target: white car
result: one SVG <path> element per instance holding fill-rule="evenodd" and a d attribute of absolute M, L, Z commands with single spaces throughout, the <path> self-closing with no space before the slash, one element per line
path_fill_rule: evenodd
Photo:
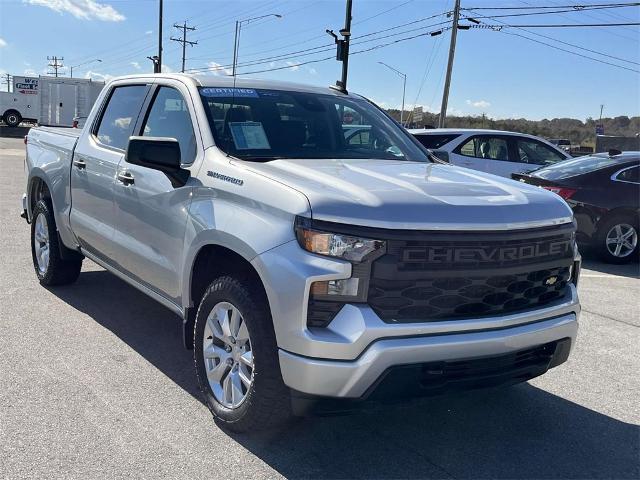
<path fill-rule="evenodd" d="M 425 147 L 433 151 L 436 156 L 453 164 L 510 178 L 512 173 L 523 173 L 567 159 L 572 158 L 568 153 L 558 148 L 547 141 L 535 136 L 507 131 L 476 129 L 447 129 L 413 129 L 409 130 Z"/>

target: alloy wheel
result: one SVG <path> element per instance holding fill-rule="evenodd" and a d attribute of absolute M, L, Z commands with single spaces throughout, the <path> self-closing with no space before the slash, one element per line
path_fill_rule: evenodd
<path fill-rule="evenodd" d="M 39 272 L 44 275 L 46 273 L 49 263 L 50 242 L 49 237 L 47 220 L 44 214 L 40 213 L 35 220 L 34 237 L 34 248 Z"/>
<path fill-rule="evenodd" d="M 637 248 L 638 236 L 636 229 L 631 225 L 624 223 L 622 224 L 618 224 L 612 227 L 607 234 L 606 239 L 606 246 L 610 254 L 615 257 L 622 258 L 629 256 Z"/>
<path fill-rule="evenodd" d="M 220 302 L 214 306 L 207 318 L 203 338 L 203 356 L 208 382 L 217 401 L 225 407 L 233 409 L 237 408 L 246 400 L 254 380 L 254 374 L 253 355 L 249 333 L 241 312 L 233 304 L 226 302 Z"/>

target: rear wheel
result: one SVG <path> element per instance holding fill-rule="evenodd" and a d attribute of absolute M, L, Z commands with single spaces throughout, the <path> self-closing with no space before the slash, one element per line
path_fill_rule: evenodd
<path fill-rule="evenodd" d="M 5 113 L 3 117 L 3 118 L 6 124 L 10 127 L 16 127 L 21 123 L 22 119 L 20 113 L 14 110 L 10 110 L 6 112 Z"/>
<path fill-rule="evenodd" d="M 61 257 L 60 248 L 54 217 L 49 203 L 45 200 L 39 200 L 33 212 L 33 220 L 31 226 L 31 245 L 34 268 L 39 281 L 44 286 L 50 286 L 68 284 L 75 282 L 80 274 L 82 263 L 81 259 L 66 260 Z"/>
<path fill-rule="evenodd" d="M 274 426 L 288 419 L 291 411 L 289 392 L 283 382 L 280 370 L 274 331 L 268 306 L 251 281 L 224 276 L 215 280 L 206 291 L 197 312 L 194 335 L 194 359 L 199 383 L 207 404 L 215 419 L 222 426 L 236 432 L 252 431 Z"/>
<path fill-rule="evenodd" d="M 606 262 L 619 264 L 629 262 L 638 257 L 638 219 L 635 219 L 630 216 L 620 216 L 620 215 L 604 221 L 600 226 L 596 238 L 596 247 L 601 258 Z"/>

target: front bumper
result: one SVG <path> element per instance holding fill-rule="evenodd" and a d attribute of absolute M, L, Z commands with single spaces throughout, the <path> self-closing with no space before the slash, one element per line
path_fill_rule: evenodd
<path fill-rule="evenodd" d="M 284 383 L 297 392 L 321 397 L 362 398 L 390 368 L 441 361 L 474 359 L 498 356 L 567 339 L 569 348 L 574 344 L 577 332 L 580 308 L 575 286 L 571 285 L 566 296 L 541 308 L 536 308 L 503 315 L 464 320 L 393 324 L 382 321 L 369 306 L 362 304 L 346 304 L 326 328 L 308 328 L 307 323 L 308 291 L 313 281 L 350 278 L 352 264 L 311 254 L 302 250 L 294 240 L 254 258 L 253 264 L 263 280 L 270 304 L 279 351 L 280 364 Z"/>
<path fill-rule="evenodd" d="M 279 354 L 282 373 L 285 383 L 294 390 L 308 394 L 326 397 L 362 398 L 368 391 L 388 369 L 396 366 L 455 360 L 475 359 L 498 356 L 569 338 L 572 346 L 575 341 L 578 325 L 575 313 L 562 316 L 543 321 L 502 330 L 395 339 L 385 339 L 375 342 L 355 361 L 342 361 L 315 359 L 296 355 L 280 350 Z"/>

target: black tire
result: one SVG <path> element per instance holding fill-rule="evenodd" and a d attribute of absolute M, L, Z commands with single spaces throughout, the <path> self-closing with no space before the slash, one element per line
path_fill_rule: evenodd
<path fill-rule="evenodd" d="M 41 285 L 46 286 L 50 286 L 70 284 L 76 281 L 80 273 L 82 265 L 82 259 L 65 260 L 61 258 L 59 240 L 51 205 L 47 200 L 39 200 L 33 211 L 33 218 L 31 224 L 31 244 L 32 258 L 36 274 Z M 41 267 L 39 264 L 36 251 L 36 229 L 39 224 L 37 218 L 42 215 L 46 221 L 46 230 L 48 237 L 48 259 Z M 44 243 L 39 242 L 40 246 Z"/>
<path fill-rule="evenodd" d="M 197 311 L 194 330 L 194 361 L 199 384 L 207 404 L 216 422 L 222 427 L 235 432 L 255 431 L 282 425 L 291 418 L 291 404 L 289 391 L 283 382 L 279 364 L 278 351 L 270 311 L 266 300 L 260 290 L 248 280 L 224 276 L 213 281 L 204 294 Z M 207 319 L 214 307 L 221 302 L 229 303 L 240 311 L 249 334 L 253 360 L 253 381 L 242 403 L 234 409 L 226 407 L 215 397 L 207 376 L 203 348 L 204 336 Z"/>
<path fill-rule="evenodd" d="M 22 122 L 22 118 L 19 112 L 15 110 L 10 110 L 6 112 L 5 111 L 3 118 L 8 127 L 16 127 Z"/>
<path fill-rule="evenodd" d="M 603 220 L 599 226 L 595 238 L 594 246 L 597 253 L 602 260 L 608 263 L 619 264 L 627 263 L 638 259 L 638 244 L 637 239 L 634 250 L 626 256 L 617 256 L 612 253 L 607 246 L 607 236 L 617 225 L 630 226 L 635 230 L 636 240 L 640 234 L 638 218 L 631 215 L 616 215 Z"/>

